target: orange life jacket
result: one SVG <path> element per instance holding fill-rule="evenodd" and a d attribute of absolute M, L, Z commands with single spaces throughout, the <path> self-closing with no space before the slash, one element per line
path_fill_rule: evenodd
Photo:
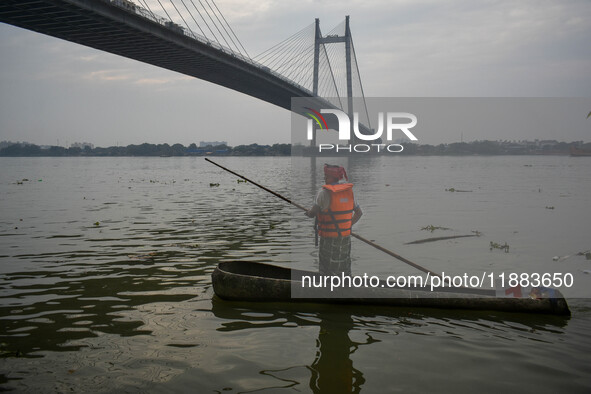
<path fill-rule="evenodd" d="M 351 221 L 354 208 L 353 184 L 349 183 L 332 185 L 323 185 L 323 188 L 330 192 L 330 204 L 328 209 L 320 212 L 318 215 L 318 232 L 321 237 L 329 237 L 348 236 L 351 234 L 352 220 Z"/>

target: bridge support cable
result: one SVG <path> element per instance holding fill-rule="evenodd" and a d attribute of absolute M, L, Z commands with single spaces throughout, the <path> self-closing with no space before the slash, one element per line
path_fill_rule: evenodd
<path fill-rule="evenodd" d="M 367 124 L 371 130 L 371 120 L 369 116 L 367 105 L 362 83 L 358 64 L 355 52 L 352 37 L 351 40 L 351 47 L 353 56 L 352 58 L 355 67 L 353 69 L 357 77 L 352 79 L 357 82 L 358 82 L 359 86 L 359 91 L 361 96 L 363 100 Z"/>
<path fill-rule="evenodd" d="M 327 50 L 328 61 L 333 72 L 337 94 L 338 97 L 346 97 L 346 85 L 345 64 L 344 43 L 335 41 L 329 44 L 324 45 Z M 332 38 L 343 37 L 335 32 L 338 28 L 338 26 L 327 34 L 326 38 Z M 343 106 L 341 109 L 345 109 Z"/>
<path fill-rule="evenodd" d="M 242 54 L 240 47 L 236 44 L 231 35 L 226 28 L 224 24 L 220 19 L 218 15 L 219 12 L 219 14 L 229 27 L 230 27 L 223 15 L 219 10 L 219 9 L 213 0 L 204 0 L 208 5 L 214 15 L 218 21 L 220 25 L 238 52 Z M 210 4 L 209 1 L 214 5 L 216 10 L 218 10 L 217 14 L 213 8 Z M 250 58 L 247 53 L 245 49 L 244 49 L 246 57 Z M 231 27 L 230 30 L 232 30 Z"/>
<path fill-rule="evenodd" d="M 345 87 L 339 88 L 337 84 L 337 75 L 331 57 L 338 58 L 344 67 L 344 62 L 338 54 L 338 49 L 333 49 L 334 45 L 328 46 L 316 38 L 322 38 L 318 23 L 315 22 L 279 43 L 254 57 L 255 60 L 292 81 L 312 91 L 314 95 L 326 98 L 336 98 L 335 107 L 342 108 L 343 104 L 340 99 L 346 95 Z M 342 23 L 333 31 L 343 30 Z"/>
<path fill-rule="evenodd" d="M 326 79 L 326 84 L 331 87 L 324 93 L 319 88 L 319 95 L 326 98 L 336 98 L 332 104 L 346 112 L 348 111 L 342 100 L 343 97 L 347 97 L 346 84 L 346 67 L 344 47 L 344 21 L 332 29 L 329 33 L 324 36 L 319 38 L 321 49 L 322 47 L 326 58 L 326 66 L 327 70 L 323 73 Z"/>
<path fill-rule="evenodd" d="M 303 28 L 299 31 L 295 33 L 291 36 L 278 43 L 257 55 L 253 58 L 260 62 L 263 62 L 263 59 L 267 58 L 269 53 L 270 54 L 276 52 L 277 48 L 278 48 L 288 44 L 287 43 L 293 40 L 293 39 L 301 34 L 307 34 L 305 33 L 310 27 L 314 25 L 312 24 Z"/>
<path fill-rule="evenodd" d="M 309 51 L 311 43 L 311 40 L 309 36 L 303 36 L 302 38 L 289 47 L 284 51 L 284 55 L 281 59 L 280 63 L 274 67 L 287 77 L 290 78 L 293 70 L 306 63 L 309 61 Z"/>
<path fill-rule="evenodd" d="M 310 25 L 280 43 L 256 56 L 255 59 L 266 66 L 278 72 L 281 70 L 281 65 L 284 65 L 294 58 L 294 49 L 299 47 L 309 39 L 309 33 L 311 25 Z"/>
<path fill-rule="evenodd" d="M 204 33 L 203 29 L 201 29 L 200 25 L 196 20 L 190 10 L 187 10 L 192 17 L 199 29 L 202 33 L 207 41 L 214 41 L 217 45 L 222 46 L 222 44 L 218 38 L 215 34 L 213 30 L 207 22 L 207 21 L 202 15 L 198 8 L 194 5 L 193 0 L 191 0 L 195 9 L 199 14 L 203 23 L 205 24 L 213 37 L 213 40 Z M 175 21 L 166 10 L 161 1 L 162 0 L 156 0 L 160 5 L 163 10 L 171 23 L 176 24 Z M 188 30 L 192 32 L 191 28 L 186 22 L 178 10 L 178 9 L 171 0 L 168 0 L 176 10 L 187 27 Z M 174 25 L 169 26 L 174 28 Z"/>
<path fill-rule="evenodd" d="M 359 113 L 361 123 L 369 125 L 370 121 L 365 97 L 354 47 L 353 39 L 349 25 L 348 17 L 342 22 L 336 26 L 327 34 L 322 39 L 329 60 L 328 63 L 334 78 L 337 94 L 334 96 L 340 98 L 347 97 L 346 103 L 341 102 L 337 103 L 332 103 L 351 115 L 355 110 Z M 362 99 L 363 103 L 355 101 L 358 108 L 353 108 L 353 98 L 357 98 Z M 328 97 L 321 94 L 319 88 L 319 95 L 323 97 Z"/>
<path fill-rule="evenodd" d="M 167 16 L 170 21 L 173 21 L 172 17 L 169 15 L 165 8 L 160 0 L 157 0 L 157 1 L 160 5 L 162 9 Z"/>
<path fill-rule="evenodd" d="M 310 74 L 312 59 L 312 52 L 313 44 L 311 37 L 307 37 L 299 46 L 295 48 L 291 54 L 290 59 L 287 59 L 282 65 L 283 73 L 286 77 L 307 88 L 311 87 L 311 72 Z"/>
<path fill-rule="evenodd" d="M 313 93 L 316 95 L 327 98 L 338 98 L 338 104 L 332 103 L 342 109 L 342 106 L 336 85 L 336 83 L 327 52 L 326 45 L 321 43 L 322 37 L 319 24 L 319 19 L 317 18 L 315 22 L 315 32 L 313 76 Z"/>
<path fill-rule="evenodd" d="M 346 16 L 345 39 L 345 51 L 346 73 L 347 95 L 348 102 L 347 109 L 349 114 L 349 118 L 352 119 L 354 118 L 353 97 L 352 69 L 351 60 L 351 34 L 349 24 L 349 16 Z"/>
<path fill-rule="evenodd" d="M 337 101 L 331 103 L 342 110 L 343 104 L 337 88 L 335 77 L 328 55 L 325 44 L 324 46 L 323 44 L 320 53 L 320 60 L 319 64 L 320 74 L 324 76 L 319 84 L 319 96 L 327 98 L 333 98 Z"/>
<path fill-rule="evenodd" d="M 320 45 L 314 45 L 318 47 L 318 61 L 314 60 L 314 70 L 312 74 L 313 82 L 312 80 L 312 85 L 316 87 L 316 95 L 325 98 L 336 98 L 336 102 L 332 104 L 341 109 L 342 105 L 340 101 L 340 96 L 338 92 L 334 75 L 325 44 Z"/>
<path fill-rule="evenodd" d="M 279 74 L 298 85 L 310 91 L 312 87 L 311 83 L 312 79 L 310 73 L 312 66 L 313 30 L 313 23 L 295 34 L 257 56 L 254 58 L 268 68 Z"/>
<path fill-rule="evenodd" d="M 199 0 L 199 3 L 202 5 L 203 9 L 220 35 L 226 44 L 229 48 L 231 47 L 221 31 L 219 27 L 215 22 L 201 0 Z M 207 0 L 205 0 L 208 5 L 209 6 L 209 3 L 207 3 Z M 211 8 L 211 7 L 208 8 L 212 9 Z"/>
<path fill-rule="evenodd" d="M 236 39 L 240 46 L 244 51 L 248 58 L 252 60 L 252 59 L 233 30 L 230 25 L 227 21 L 224 16 L 219 9 L 213 0 L 212 1 L 216 9 L 221 16 L 224 21 Z"/>
<path fill-rule="evenodd" d="M 214 38 L 214 41 L 219 44 L 219 41 L 213 30 L 209 25 L 199 9 L 195 4 L 193 0 L 191 0 L 191 2 L 195 10 L 198 14 L 203 22 L 206 26 L 209 31 Z"/>
<path fill-rule="evenodd" d="M 186 21 L 185 19 L 174 3 L 175 2 L 171 1 L 170 2 L 178 14 L 181 19 L 182 20 L 189 31 L 192 31 L 191 27 L 189 25 Z M 192 15 L 191 16 L 192 18 Z"/>
<path fill-rule="evenodd" d="M 194 0 L 180 0 L 182 6 L 173 0 L 136 0 L 139 4 L 140 8 L 144 8 L 155 20 L 162 20 L 152 10 L 150 3 L 154 4 L 157 3 L 167 17 L 168 21 L 161 22 L 170 28 L 175 29 L 184 30 L 195 38 L 202 39 L 206 42 L 215 46 L 228 49 L 231 53 L 235 53 L 252 61 L 252 60 L 219 8 L 213 0 L 199 0 L 200 8 L 196 5 Z M 177 17 L 173 18 L 171 14 L 171 9 L 175 9 Z M 196 34 L 194 30 L 198 30 L 201 34 Z M 186 1 L 190 1 L 190 6 Z"/>
<path fill-rule="evenodd" d="M 308 26 L 258 55 L 254 59 L 270 69 L 280 74 L 290 81 L 311 91 L 313 95 L 327 99 L 336 107 L 352 116 L 354 111 L 360 114 L 360 121 L 364 124 L 370 124 L 369 116 L 351 32 L 349 25 L 349 16 L 336 26 L 327 34 L 323 36 L 321 32 L 318 18 L 313 24 Z M 361 98 L 364 103 L 359 102 L 355 104 L 354 98 Z"/>
<path fill-rule="evenodd" d="M 327 53 L 328 61 L 333 72 L 335 83 L 335 87 L 338 97 L 346 97 L 346 83 L 344 51 L 344 45 L 341 43 L 334 43 L 328 46 Z M 345 110 L 345 107 L 340 108 Z"/>
<path fill-rule="evenodd" d="M 222 39 L 228 48 L 241 54 L 243 53 L 233 40 L 221 22 L 219 18 L 212 8 L 210 4 L 205 0 L 208 7 L 212 12 L 218 21 L 222 26 L 233 45 L 226 39 L 226 37 L 211 16 L 203 4 L 201 0 L 199 0 L 200 3 Z M 217 37 L 199 10 L 195 5 L 195 3 L 191 0 L 194 7 L 197 11 L 201 18 L 207 26 L 210 31 L 215 38 L 216 42 L 221 45 L 222 44 Z M 190 9 L 185 4 L 184 0 L 180 0 L 183 4 L 185 8 L 195 23 L 203 34 L 204 32 L 199 25 Z M 178 9 L 172 0 L 170 0 L 171 4 L 178 10 Z M 183 20 L 185 20 L 179 12 L 179 14 Z M 192 29 L 187 25 L 188 30 Z"/>
<path fill-rule="evenodd" d="M 145 7 L 146 10 L 151 14 L 152 18 L 157 19 L 156 15 L 153 12 L 146 1 L 147 0 L 138 0 L 140 4 L 141 7 Z"/>
<path fill-rule="evenodd" d="M 216 23 L 214 22 L 216 28 L 226 43 L 230 46 L 228 42 L 225 37 L 226 35 L 230 41 L 236 49 L 238 53 L 242 54 L 249 59 L 252 60 L 248 53 L 233 30 L 214 0 L 204 0 L 211 12 L 215 17 L 222 29 L 226 33 L 224 37 L 224 35 L 221 31 Z M 209 16 L 207 9 L 203 8 Z M 235 42 L 232 36 L 232 34 L 236 40 Z M 202 4 L 201 0 L 198 1 Z M 227 32 L 229 28 L 230 32 Z M 235 44 L 237 40 L 238 44 Z M 213 7 L 210 5 L 213 4 Z M 244 51 L 244 54 L 241 52 Z"/>
<path fill-rule="evenodd" d="M 184 0 L 181 0 L 182 3 L 185 8 L 193 20 L 195 24 L 199 29 L 204 37 L 208 38 L 207 37 L 204 31 L 191 12 L 187 6 Z"/>
<path fill-rule="evenodd" d="M 287 53 L 291 50 L 291 46 L 296 45 L 302 38 L 300 34 L 290 37 L 289 39 L 274 47 L 274 50 L 270 51 L 269 50 L 255 57 L 255 60 L 259 62 L 272 69 L 276 69 L 276 64 L 281 64 L 283 63 Z"/>

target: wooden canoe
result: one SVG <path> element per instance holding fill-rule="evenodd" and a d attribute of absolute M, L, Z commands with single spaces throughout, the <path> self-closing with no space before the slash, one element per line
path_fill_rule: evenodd
<path fill-rule="evenodd" d="M 566 301 L 558 290 L 546 289 L 540 298 L 527 298 L 497 297 L 495 290 L 477 289 L 439 288 L 435 291 L 419 287 L 393 288 L 382 287 L 368 288 L 353 288 L 341 293 L 332 291 L 326 288 L 306 288 L 302 290 L 302 278 L 306 276 L 320 276 L 318 272 L 304 271 L 260 263 L 235 261 L 219 263 L 212 274 L 212 281 L 215 294 L 220 298 L 226 300 L 257 302 L 302 302 L 381 305 L 400 307 L 480 310 L 554 314 L 559 315 L 571 315 Z"/>

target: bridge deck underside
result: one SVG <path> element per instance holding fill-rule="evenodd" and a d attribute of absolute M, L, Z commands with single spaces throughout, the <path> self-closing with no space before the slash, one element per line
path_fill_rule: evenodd
<path fill-rule="evenodd" d="M 292 97 L 304 97 L 311 96 L 309 92 L 231 54 L 227 53 L 152 21 L 118 8 L 106 2 L 94 0 L 3 0 L 0 4 L 0 21 L 13 25 L 157 66 L 214 83 L 246 94 L 290 110 Z"/>

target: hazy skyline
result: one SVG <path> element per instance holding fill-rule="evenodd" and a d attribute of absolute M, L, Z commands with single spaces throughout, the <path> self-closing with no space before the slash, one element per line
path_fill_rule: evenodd
<path fill-rule="evenodd" d="M 358 1 L 330 2 L 218 0 L 217 4 L 252 57 L 320 18 L 322 32 L 327 33 L 349 14 L 358 62 L 366 96 L 371 97 L 591 97 L 591 47 L 588 42 L 591 32 L 591 1 L 480 1 Z M 188 144 L 205 140 L 226 140 L 230 145 L 286 143 L 290 141 L 290 112 L 237 92 L 181 74 L 0 23 L 0 140 L 25 141 L 40 144 L 87 142 L 102 146 L 148 143 Z M 591 122 L 584 129 L 554 131 L 475 135 L 467 139 L 547 139 L 591 141 Z M 443 134 L 425 143 L 453 142 L 459 140 L 455 134 Z"/>

